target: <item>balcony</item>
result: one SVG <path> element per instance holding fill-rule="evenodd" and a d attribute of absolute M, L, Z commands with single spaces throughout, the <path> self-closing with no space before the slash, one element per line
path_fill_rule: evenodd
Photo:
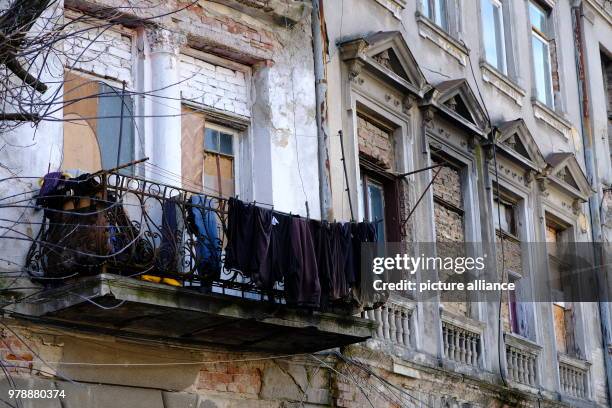
<path fill-rule="evenodd" d="M 561 390 L 564 395 L 568 397 L 583 400 L 588 399 L 589 395 L 589 391 L 588 374 L 590 363 L 561 353 L 558 354 L 559 369 L 559 375 Z"/>
<path fill-rule="evenodd" d="M 32 280 L 44 284 L 44 291 L 14 306 L 13 312 L 43 320 L 49 323 L 116 335 L 161 339 L 193 345 L 220 345 L 235 349 L 283 352 L 310 352 L 364 341 L 372 335 L 377 323 L 351 315 L 353 310 L 328 307 L 314 308 L 288 304 L 281 281 L 265 290 L 242 271 L 223 269 L 228 227 L 228 203 L 225 199 L 209 196 L 115 172 L 103 172 L 79 179 L 62 180 L 52 193 L 37 199 L 45 215 L 41 230 L 27 257 L 27 265 Z"/>
<path fill-rule="evenodd" d="M 446 359 L 455 363 L 460 367 L 478 368 L 481 364 L 483 323 L 479 322 L 460 316 L 453 315 L 447 312 L 442 311 L 441 316 L 442 331 L 443 355 Z"/>
<path fill-rule="evenodd" d="M 377 329 L 374 333 L 373 338 L 375 341 L 379 342 L 382 348 L 389 351 L 394 351 L 394 354 L 402 355 L 404 351 L 414 349 L 414 345 L 415 341 L 414 336 L 415 331 L 414 314 L 414 304 L 389 299 L 386 304 L 378 308 L 362 311 L 360 315 L 364 318 L 377 323 Z"/>
<path fill-rule="evenodd" d="M 506 347 L 506 363 L 508 379 L 517 386 L 537 387 L 538 383 L 538 357 L 542 347 L 535 343 L 522 337 L 509 333 L 505 333 L 504 336 Z"/>

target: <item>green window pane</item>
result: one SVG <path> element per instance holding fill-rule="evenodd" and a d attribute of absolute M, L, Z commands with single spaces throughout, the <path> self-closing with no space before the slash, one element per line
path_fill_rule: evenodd
<path fill-rule="evenodd" d="M 208 150 L 218 152 L 219 150 L 219 132 L 216 130 L 207 128 L 206 130 L 205 128 L 205 139 L 204 146 L 206 150 Z"/>
<path fill-rule="evenodd" d="M 220 132 L 220 153 L 226 154 L 229 155 L 233 155 L 233 136 L 230 134 Z"/>

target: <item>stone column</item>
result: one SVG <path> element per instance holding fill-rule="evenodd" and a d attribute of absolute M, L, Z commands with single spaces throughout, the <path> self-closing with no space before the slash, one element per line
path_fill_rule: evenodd
<path fill-rule="evenodd" d="M 149 158 L 149 163 L 156 166 L 147 174 L 151 178 L 171 185 L 180 186 L 181 162 L 181 101 L 179 63 L 180 47 L 186 43 L 185 35 L 164 29 L 158 28 L 147 30 L 146 34 L 149 50 L 150 80 L 147 98 L 149 107 L 148 111 L 150 116 L 149 127 L 145 135 L 147 147 L 146 151 Z"/>

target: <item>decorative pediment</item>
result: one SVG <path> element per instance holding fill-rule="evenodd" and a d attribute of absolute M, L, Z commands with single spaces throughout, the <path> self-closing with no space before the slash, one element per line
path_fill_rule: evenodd
<path fill-rule="evenodd" d="M 516 120 L 505 122 L 498 125 L 498 132 L 496 135 L 496 142 L 497 148 L 512 160 L 521 164 L 528 168 L 539 172 L 545 169 L 547 164 L 531 133 L 522 119 L 516 119 Z"/>
<path fill-rule="evenodd" d="M 388 32 L 379 32 L 351 40 L 340 44 L 341 56 L 344 61 L 348 63 L 351 77 L 357 76 L 364 68 L 380 79 L 395 87 L 421 97 L 429 88 L 427 81 L 402 35 L 399 31 L 390 31 Z"/>
<path fill-rule="evenodd" d="M 554 184 L 563 189 L 563 190 L 576 198 L 586 201 L 592 192 L 590 185 L 575 156 L 573 153 L 553 153 L 548 156 L 546 160 L 548 164 L 547 173 L 547 178 Z"/>
<path fill-rule="evenodd" d="M 483 109 L 465 78 L 441 82 L 426 94 L 425 102 L 421 105 L 428 106 L 433 106 L 448 117 L 463 127 L 483 137 L 485 137 L 489 129 L 487 118 Z"/>

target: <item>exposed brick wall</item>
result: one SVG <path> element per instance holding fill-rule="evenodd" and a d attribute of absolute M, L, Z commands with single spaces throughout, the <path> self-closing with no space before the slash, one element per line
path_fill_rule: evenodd
<path fill-rule="evenodd" d="M 506 271 L 511 271 L 522 275 L 522 254 L 520 241 L 509 237 L 504 237 L 503 241 L 504 259 L 505 259 L 504 266 Z M 498 270 L 501 270 L 502 266 L 502 252 L 501 243 L 498 234 L 497 239 L 497 250 L 496 250 Z M 508 276 L 506 272 L 505 279 L 507 279 Z"/>
<path fill-rule="evenodd" d="M 216 53 L 248 63 L 257 62 L 249 59 L 253 56 L 263 60 L 271 58 L 274 50 L 278 47 L 279 43 L 274 33 L 263 26 L 251 24 L 252 20 L 238 20 L 230 14 L 221 14 L 207 4 L 195 4 L 188 9 L 172 15 L 177 24 L 177 28 L 188 33 L 192 32 L 206 39 L 206 43 L 198 44 L 198 39 L 192 38 L 193 45 L 206 50 L 213 48 Z"/>
<path fill-rule="evenodd" d="M 550 46 L 551 73 L 552 82 L 552 86 L 553 92 L 560 92 L 560 87 L 559 64 L 557 50 L 557 44 L 555 38 L 549 42 Z"/>
<path fill-rule="evenodd" d="M 364 372 L 344 363 L 336 365 L 336 371 L 347 375 L 334 375 L 332 385 L 334 407 L 349 408 L 373 407 L 388 408 L 400 408 L 397 404 L 387 401 L 381 394 L 372 393 L 368 387 L 369 377 Z"/>
<path fill-rule="evenodd" d="M 386 130 L 358 115 L 357 122 L 358 143 L 360 154 L 361 154 L 373 160 L 386 169 L 394 169 L 394 149 L 392 139 L 392 135 Z"/>
<path fill-rule="evenodd" d="M 9 372 L 29 372 L 33 366 L 34 355 L 17 336 L 7 329 L 3 329 L 0 333 L 0 359 Z"/>
<path fill-rule="evenodd" d="M 104 26 L 99 27 L 81 22 L 78 22 L 70 26 L 73 31 L 82 31 L 77 35 L 69 35 L 64 44 L 64 49 L 69 58 L 65 61 L 66 68 L 71 68 L 73 63 L 75 69 L 91 73 L 103 77 L 127 82 L 128 86 L 132 84 L 132 38 L 129 31 L 124 32 L 114 28 L 109 30 Z M 72 13 L 67 13 L 67 18 L 73 18 L 79 15 Z"/>
<path fill-rule="evenodd" d="M 466 255 L 463 247 L 453 243 L 460 243 L 465 241 L 464 226 L 464 217 L 460 211 L 463 207 L 461 176 L 458 170 L 445 164 L 441 169 L 433 185 L 433 194 L 436 200 L 434 204 L 434 212 L 436 232 L 437 254 L 442 257 L 458 257 Z M 444 309 L 454 313 L 467 316 L 469 312 L 468 299 L 466 298 L 451 302 L 443 302 Z M 461 277 L 451 271 L 439 271 L 439 276 L 441 280 L 455 281 Z M 431 162 L 438 164 L 435 160 Z"/>
<path fill-rule="evenodd" d="M 181 87 L 182 97 L 217 109 L 248 117 L 250 116 L 250 110 L 248 106 L 248 90 L 244 73 L 208 63 L 202 60 L 185 55 L 181 55 L 179 68 L 181 77 Z"/>
<path fill-rule="evenodd" d="M 433 188 L 434 195 L 439 198 L 459 208 L 463 208 L 463 203 L 461 183 L 461 176 L 458 170 L 445 165 L 443 166 L 434 183 Z M 432 159 L 432 164 L 438 164 L 438 162 Z"/>
<path fill-rule="evenodd" d="M 461 242 L 464 238 L 464 234 L 463 217 L 459 214 L 449 209 L 438 203 L 434 203 L 434 209 L 436 228 L 436 241 L 442 242 L 446 241 Z"/>
<path fill-rule="evenodd" d="M 258 395 L 262 386 L 262 378 L 263 364 L 253 363 L 218 363 L 205 365 L 200 372 L 197 384 L 197 389 L 221 392 L 228 392 L 254 395 Z M 232 360 L 232 355 L 227 358 Z"/>

